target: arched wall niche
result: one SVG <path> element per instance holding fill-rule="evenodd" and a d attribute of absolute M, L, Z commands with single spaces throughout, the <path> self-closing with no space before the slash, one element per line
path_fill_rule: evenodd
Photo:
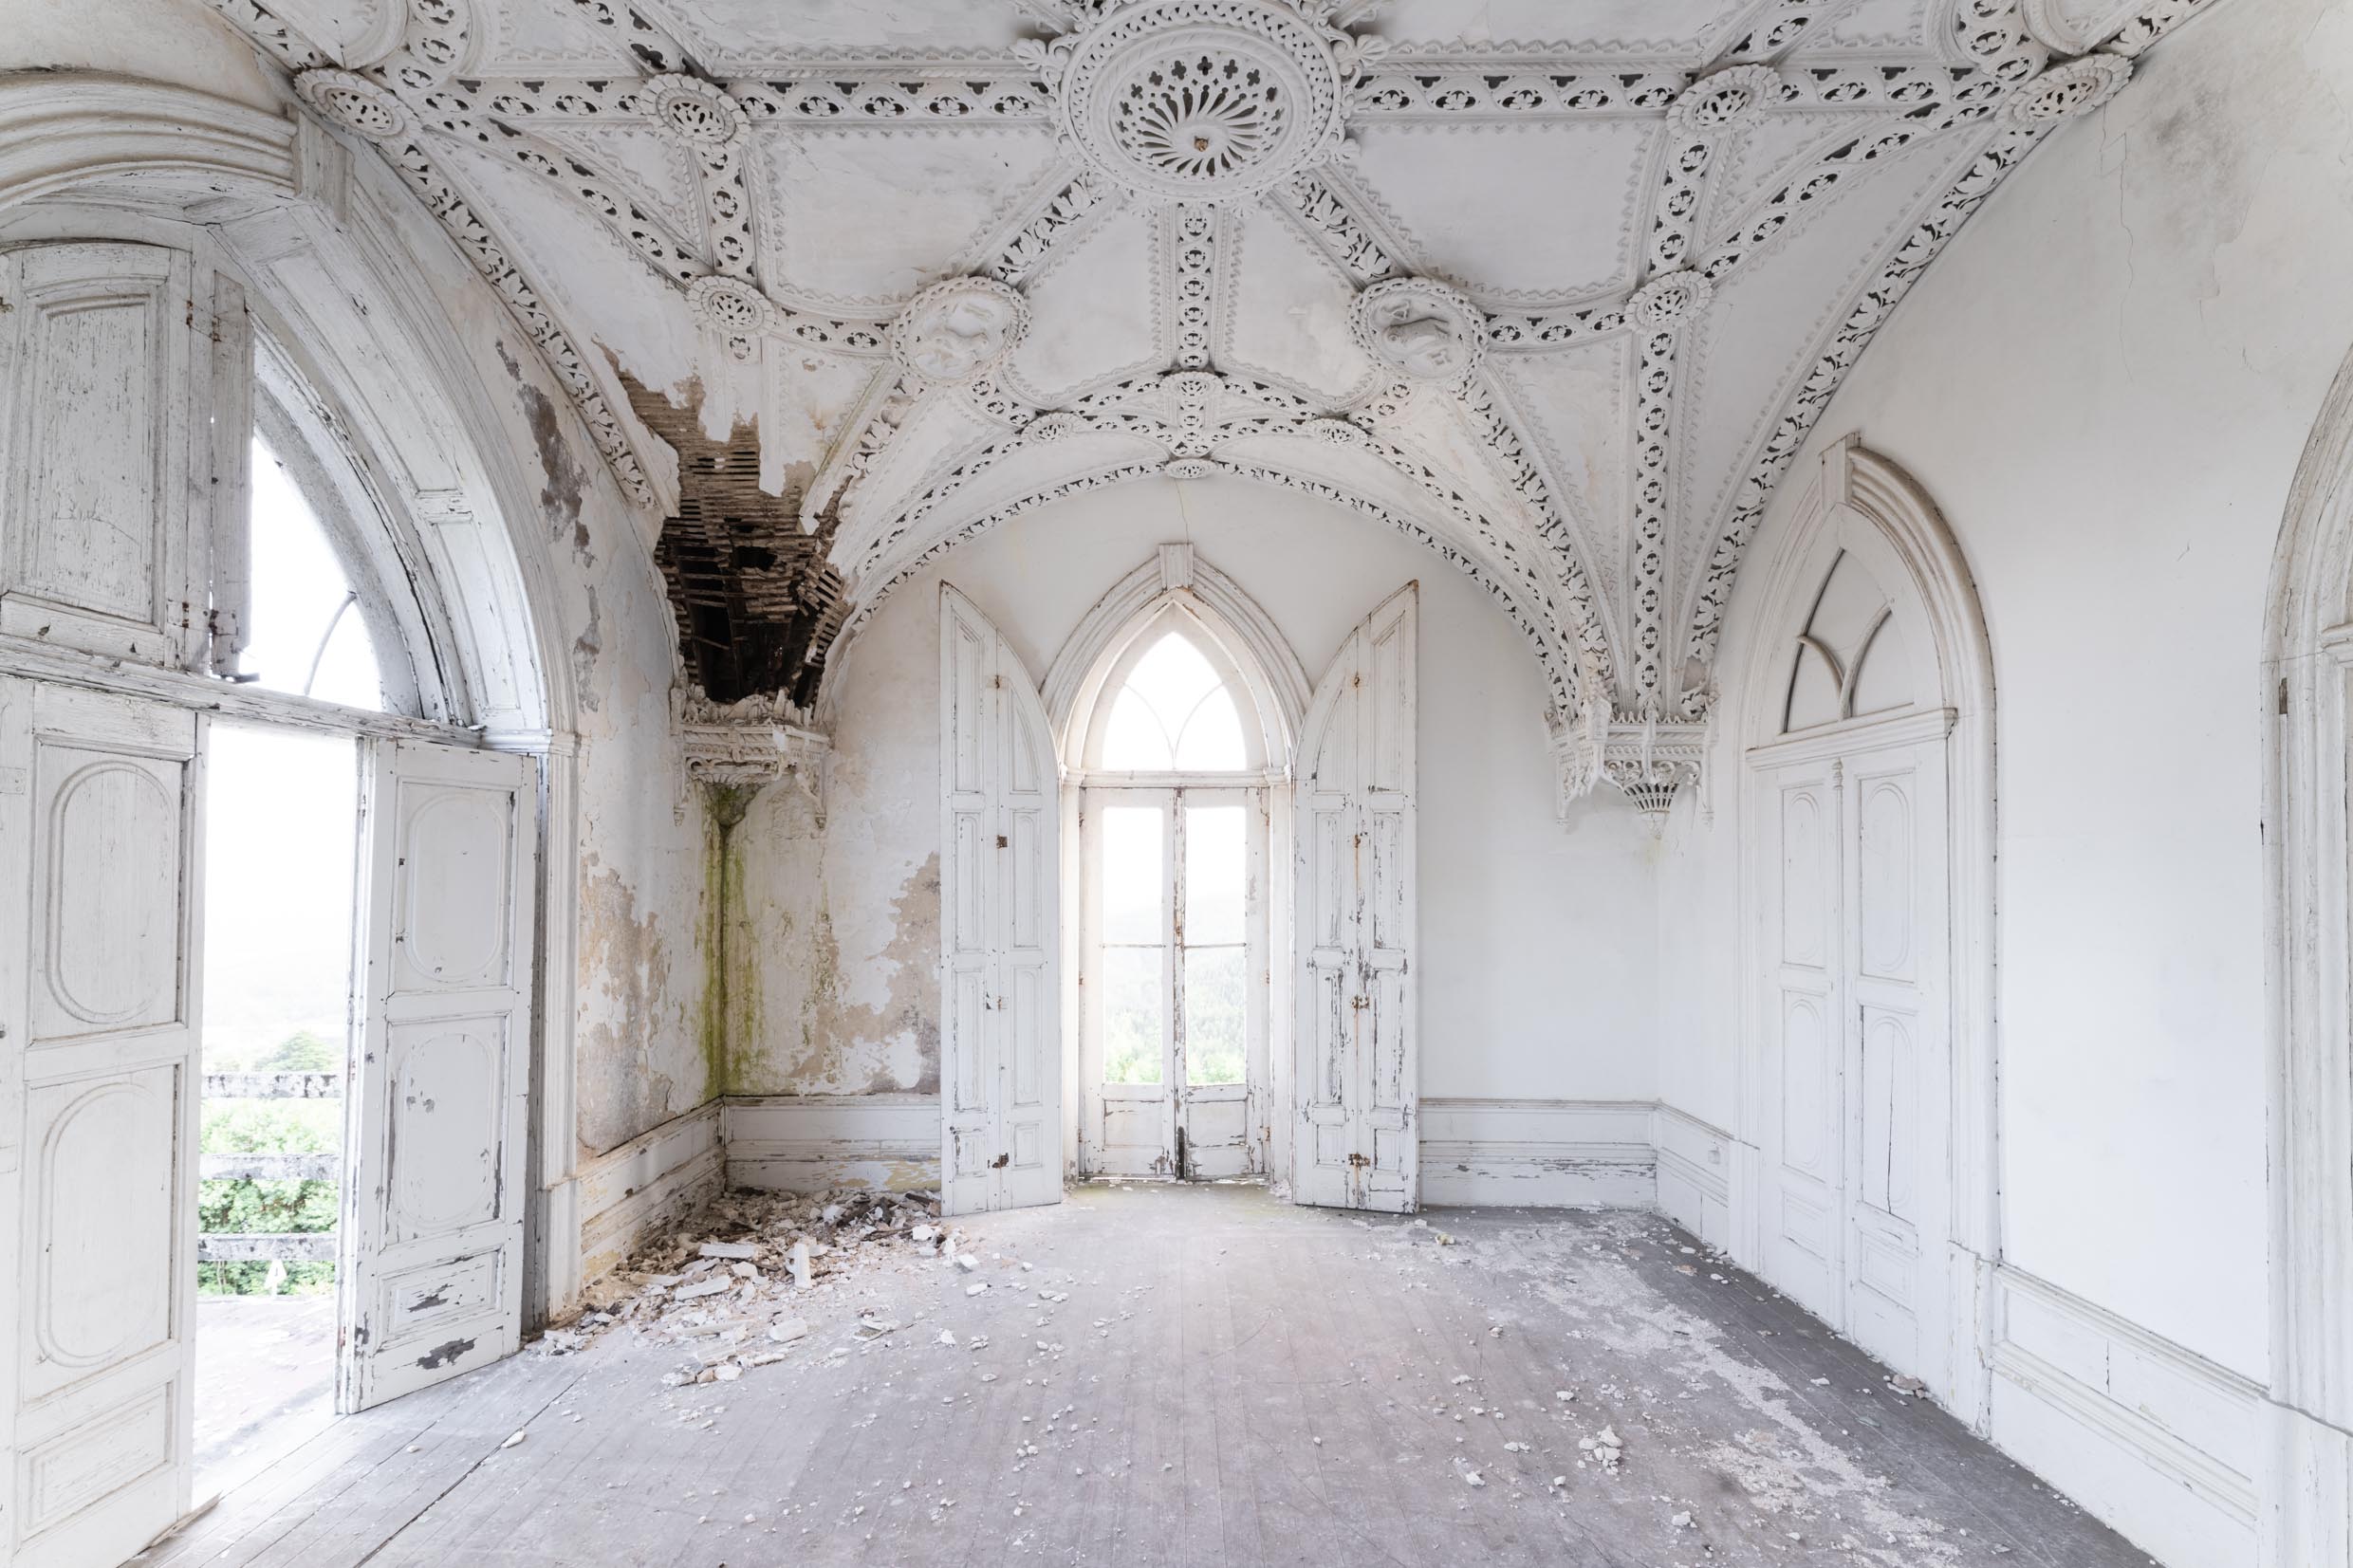
<path fill-rule="evenodd" d="M 1993 1324 L 1985 1310 L 1992 1270 L 2001 1260 L 1995 1008 L 1993 670 L 1990 641 L 1967 558 L 1932 500 L 1903 469 L 1849 434 L 1829 444 L 1759 585 L 1741 662 L 1740 744 L 1747 748 L 1836 747 L 1841 736 L 1914 721 L 1944 735 L 1945 868 L 1949 930 L 1951 1201 L 1947 1239 L 1957 1251 L 1951 1286 L 1952 1382 L 1938 1391 L 1963 1421 L 1983 1421 L 1990 1398 Z M 1760 1132 L 1771 1112 L 1762 1016 L 1744 1003 L 1741 1160 L 1732 1196 L 1734 1253 L 1752 1264 L 1762 1248 Z M 1754 985 L 1767 962 L 1752 912 L 1765 876 L 1753 812 L 1744 816 L 1740 901 L 1744 987 Z M 1893 626 L 1903 639 L 1900 691 L 1863 687 Z"/>
<path fill-rule="evenodd" d="M 2272 928 L 2267 934 L 2270 1202 L 2270 1458 L 2258 1540 L 2266 1568 L 2348 1568 L 2353 1552 L 2353 889 L 2348 889 L 2348 846 L 2353 843 L 2353 355 L 2340 367 L 2300 460 L 2287 504 L 2267 606 L 2266 660 L 2258 700 L 2268 730 L 2264 842 Z"/>

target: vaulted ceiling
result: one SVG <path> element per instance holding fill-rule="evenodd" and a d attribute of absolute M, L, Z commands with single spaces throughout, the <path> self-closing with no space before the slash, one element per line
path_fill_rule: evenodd
<path fill-rule="evenodd" d="M 830 646 L 922 562 L 1037 500 L 1139 476 L 1233 473 L 1313 491 L 1424 540 L 1495 595 L 1547 669 L 1570 772 L 1598 776 L 1612 729 L 1671 730 L 1705 717 L 1716 629 L 1744 544 L 1806 431 L 1874 329 L 1962 221 L 2052 126 L 2115 93 L 2137 57 L 2201 0 L 215 0 L 326 118 L 375 142 L 507 296 L 569 385 L 622 482 L 672 519 L 663 552 L 697 673 L 722 697 L 742 675 L 699 655 L 784 615 L 795 645 L 757 660 L 762 677 L 806 701 Z"/>

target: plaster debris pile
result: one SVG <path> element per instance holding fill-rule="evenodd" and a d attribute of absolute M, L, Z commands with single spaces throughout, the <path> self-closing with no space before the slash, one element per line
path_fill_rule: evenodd
<path fill-rule="evenodd" d="M 729 1191 L 634 1254 L 628 1264 L 591 1286 L 587 1306 L 570 1322 L 551 1329 L 541 1343 L 544 1354 L 567 1355 L 610 1330 L 626 1327 L 643 1337 L 678 1346 L 685 1354 L 681 1366 L 663 1378 L 670 1386 L 732 1381 L 753 1369 L 786 1360 L 804 1340 L 876 1340 L 899 1330 L 900 1323 L 860 1306 L 886 1276 L 943 1263 L 970 1264 L 956 1252 L 962 1234 L 939 1225 L 936 1193 L 844 1190 L 812 1196 L 750 1191 Z M 844 1337 L 823 1332 L 840 1324 Z"/>

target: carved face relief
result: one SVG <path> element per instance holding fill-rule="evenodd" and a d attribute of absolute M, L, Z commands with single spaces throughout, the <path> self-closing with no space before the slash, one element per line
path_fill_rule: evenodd
<path fill-rule="evenodd" d="M 1430 279 L 1399 279 L 1374 286 L 1360 295 L 1352 312 L 1352 326 L 1359 345 L 1384 369 L 1419 381 L 1450 383 L 1462 381 L 1477 368 L 1486 348 L 1486 322 L 1483 312 L 1459 290 Z"/>
<path fill-rule="evenodd" d="M 903 370 L 921 380 L 938 384 L 960 384 L 973 379 L 1016 345 L 1027 331 L 1030 313 L 1025 301 L 1013 289 L 987 278 L 968 277 L 937 284 L 917 295 L 890 328 L 890 347 Z"/>
<path fill-rule="evenodd" d="M 1059 85 L 1061 131 L 1079 156 L 1114 184 L 1150 200 L 1231 200 L 1258 194 L 1335 153 L 1341 141 L 1344 83 L 1332 34 L 1270 0 L 1141 0 L 1111 13 L 1074 41 Z"/>

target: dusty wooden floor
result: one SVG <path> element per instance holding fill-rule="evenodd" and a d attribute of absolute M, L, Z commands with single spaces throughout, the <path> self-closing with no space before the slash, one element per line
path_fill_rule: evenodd
<path fill-rule="evenodd" d="M 831 1302 L 790 1360 L 726 1384 L 665 1388 L 678 1351 L 615 1333 L 570 1356 L 531 1354 L 349 1420 L 237 1491 L 141 1564 L 431 1565 L 435 1568 L 766 1568 L 785 1564 L 1567 1564 L 1582 1568 L 1970 1563 L 2102 1568 L 2148 1561 L 1929 1406 L 1894 1393 L 1879 1366 L 1660 1220 L 1631 1214 L 1435 1210 L 1423 1224 L 1282 1207 L 1252 1188 L 1081 1189 L 1061 1208 L 991 1217 L 968 1227 L 987 1264 L 973 1276 L 933 1265 L 880 1278 L 867 1301 Z M 1617 1472 L 1581 1461 L 1579 1442 L 1608 1424 L 1624 1441 Z M 847 1337 L 862 1307 L 904 1325 L 870 1345 Z"/>

